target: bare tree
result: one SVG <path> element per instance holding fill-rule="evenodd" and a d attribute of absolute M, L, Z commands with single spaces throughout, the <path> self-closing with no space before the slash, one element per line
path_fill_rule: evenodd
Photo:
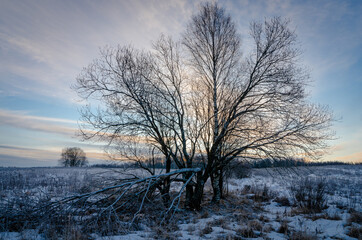
<path fill-rule="evenodd" d="M 88 162 L 86 156 L 85 152 L 81 149 L 77 147 L 69 147 L 63 149 L 61 154 L 61 158 L 59 161 L 62 166 L 69 167 L 81 167 L 87 165 Z"/>
<path fill-rule="evenodd" d="M 183 90 L 186 86 L 184 75 L 185 74 L 179 53 L 179 45 L 166 37 L 161 37 L 159 41 L 154 44 L 154 53 L 141 52 L 129 47 L 107 48 L 102 51 L 101 58 L 93 62 L 78 78 L 76 88 L 79 94 L 85 98 L 94 97 L 104 103 L 103 107 L 94 112 L 90 105 L 82 110 L 83 121 L 87 124 L 82 128 L 89 130 L 81 132 L 84 139 L 96 138 L 108 142 L 115 149 L 122 159 L 137 162 L 140 167 L 152 175 L 156 173 L 150 169 L 146 168 L 143 162 L 151 157 L 164 156 L 166 164 L 166 173 L 170 172 L 172 160 L 180 168 L 191 168 L 190 164 L 196 150 L 196 142 L 191 130 L 195 128 L 188 120 Z M 166 177 L 159 187 L 162 195 L 165 199 L 167 205 L 168 194 L 170 187 L 170 178 Z M 192 171 L 184 173 L 184 181 L 188 180 Z"/>
<path fill-rule="evenodd" d="M 254 48 L 250 55 L 243 59 L 240 54 L 240 38 L 236 32 L 235 25 L 225 11 L 216 4 L 207 4 L 202 7 L 201 12 L 193 17 L 185 33 L 183 42 L 187 50 L 195 78 L 199 79 L 198 83 L 203 91 L 199 93 L 198 112 L 207 124 L 202 138 L 203 148 L 207 155 L 207 167 L 204 173 L 204 182 L 211 176 L 214 193 L 214 201 L 218 202 L 221 196 L 223 168 L 235 158 L 266 158 L 279 159 L 297 156 L 316 158 L 325 146 L 323 141 L 330 135 L 325 130 L 329 127 L 331 115 L 326 108 L 313 105 L 307 102 L 305 91 L 307 76 L 298 65 L 299 50 L 296 45 L 296 34 L 288 28 L 288 21 L 284 21 L 279 18 L 274 18 L 262 24 L 258 23 L 252 23 L 250 29 L 251 36 L 254 41 Z"/>
<path fill-rule="evenodd" d="M 179 169 L 190 169 L 182 172 L 182 179 L 177 179 L 186 183 L 186 205 L 191 208 L 200 209 L 204 186 L 210 176 L 214 193 L 213 201 L 218 202 L 221 197 L 223 169 L 235 158 L 261 158 L 282 159 L 292 156 L 316 158 L 324 147 L 324 140 L 329 137 L 328 129 L 331 117 L 327 109 L 307 103 L 305 91 L 307 76 L 298 64 L 299 51 L 296 45 L 296 35 L 288 28 L 288 22 L 276 17 L 264 23 L 252 23 L 250 29 L 251 36 L 254 41 L 254 50 L 248 55 L 242 58 L 240 39 L 235 26 L 230 16 L 216 4 L 204 4 L 199 13 L 194 16 L 187 27 L 181 44 L 163 36 L 154 45 L 154 49 L 149 52 L 142 52 L 129 47 L 105 48 L 101 53 L 101 57 L 88 66 L 77 79 L 76 90 L 83 99 L 94 98 L 102 104 L 97 110 L 89 106 L 82 111 L 83 120 L 86 124 L 81 128 L 84 139 L 96 139 L 108 142 L 110 149 L 116 150 L 122 159 L 136 162 L 151 175 L 158 174 L 144 164 L 145 160 L 163 156 L 166 162 L 165 175 L 157 184 L 166 206 L 170 205 L 169 193 L 171 183 L 170 174 L 172 161 Z"/>

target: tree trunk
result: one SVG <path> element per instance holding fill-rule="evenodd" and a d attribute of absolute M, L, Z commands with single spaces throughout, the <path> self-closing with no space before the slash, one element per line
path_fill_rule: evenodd
<path fill-rule="evenodd" d="M 221 175 L 221 171 L 220 169 L 216 169 L 211 175 L 211 180 L 213 191 L 213 195 L 212 202 L 217 203 L 219 203 L 221 198 L 220 181 Z"/>
<path fill-rule="evenodd" d="M 188 209 L 193 210 L 193 203 L 192 205 L 194 192 L 193 186 L 189 185 L 187 185 L 186 188 L 186 196 L 185 207 Z"/>
<path fill-rule="evenodd" d="M 165 208 L 169 208 L 170 204 L 170 196 L 169 192 L 170 188 L 170 185 L 165 185 L 165 187 L 164 185 L 162 189 L 161 187 L 160 193 L 161 191 L 162 200 L 165 207 Z"/>
<path fill-rule="evenodd" d="M 203 197 L 203 193 L 205 181 L 204 180 L 205 175 L 202 174 L 202 171 L 201 171 L 196 174 L 196 184 L 195 186 L 191 186 L 191 185 L 186 186 L 186 208 L 192 210 L 197 210 L 197 211 L 201 210 L 201 205 Z"/>
<path fill-rule="evenodd" d="M 224 194 L 224 188 L 225 172 L 224 172 L 225 170 L 223 166 L 220 170 L 220 177 L 219 184 L 220 194 L 220 198 L 223 199 L 225 195 Z"/>
<path fill-rule="evenodd" d="M 170 177 L 166 177 L 163 182 L 163 186 L 161 192 L 160 190 L 164 206 L 167 208 L 170 206 L 170 196 L 169 191 L 170 193 L 170 187 L 171 183 L 170 181 Z M 172 158 L 168 157 L 166 159 L 166 173 L 169 173 L 171 169 L 171 159 Z"/>
<path fill-rule="evenodd" d="M 205 181 L 204 178 L 206 177 L 204 173 L 204 176 L 201 171 L 197 173 L 197 176 L 195 189 L 192 200 L 192 209 L 194 209 L 198 211 L 201 210 L 201 205 L 203 197 L 203 193 Z"/>

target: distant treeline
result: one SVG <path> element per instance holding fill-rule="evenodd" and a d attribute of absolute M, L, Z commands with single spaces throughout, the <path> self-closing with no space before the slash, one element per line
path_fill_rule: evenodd
<path fill-rule="evenodd" d="M 310 162 L 306 161 L 303 159 L 288 159 L 278 160 L 264 159 L 260 159 L 262 160 L 257 160 L 249 161 L 250 166 L 253 168 L 261 168 L 282 167 L 288 167 L 309 166 L 316 166 L 337 165 L 353 165 L 352 163 L 348 163 L 336 161 L 327 161 L 321 162 L 323 161 Z"/>
<path fill-rule="evenodd" d="M 285 159 L 281 160 L 263 159 L 256 160 L 239 160 L 245 167 L 254 168 L 263 168 L 284 167 L 288 167 L 311 166 L 315 166 L 338 165 L 358 165 L 362 164 L 362 163 L 350 163 L 335 161 L 328 161 L 320 162 L 322 161 L 310 162 L 306 161 L 303 159 Z M 91 167 L 106 168 L 135 168 L 139 167 L 138 163 L 128 162 L 121 162 L 119 163 L 97 164 L 91 165 Z M 164 168 L 166 163 L 161 159 L 156 159 L 153 161 L 147 161 L 143 163 L 142 162 L 143 166 L 150 168 Z M 201 159 L 199 159 L 195 167 L 202 167 Z M 173 162 L 171 168 L 178 168 Z"/>

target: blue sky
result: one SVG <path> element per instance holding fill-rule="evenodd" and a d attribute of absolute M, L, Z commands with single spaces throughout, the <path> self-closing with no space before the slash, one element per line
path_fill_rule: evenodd
<path fill-rule="evenodd" d="M 147 0 L 117 1 L 39 1 L 24 1 L 2 0 L 0 10 L 0 166 L 56 166 L 62 147 L 77 146 L 83 148 L 93 162 L 102 157 L 102 144 L 81 142 L 76 134 L 79 115 L 77 110 L 82 104 L 70 87 L 81 70 L 98 56 L 99 48 L 109 45 L 132 45 L 137 48 L 146 49 L 163 33 L 178 39 L 191 15 L 196 12 L 201 1 L 151 1 Z M 310 70 L 311 82 L 309 89 L 311 101 L 329 106 L 338 120 L 333 126 L 337 139 L 330 142 L 331 148 L 322 160 L 336 160 L 362 162 L 362 13 L 362 1 L 342 1 L 338 0 L 318 1 L 289 1 L 285 0 L 269 1 L 220 1 L 220 5 L 226 8 L 237 24 L 245 51 L 249 49 L 248 29 L 250 21 L 255 20 L 259 21 L 274 16 L 289 18 L 296 31 L 303 52 L 302 63 Z"/>

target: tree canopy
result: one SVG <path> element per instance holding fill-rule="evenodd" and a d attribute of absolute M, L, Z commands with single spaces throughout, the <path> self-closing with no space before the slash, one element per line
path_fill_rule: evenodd
<path fill-rule="evenodd" d="M 61 158 L 59 161 L 62 166 L 69 167 L 81 167 L 87 165 L 88 162 L 86 156 L 85 152 L 80 148 L 76 147 L 69 147 L 63 149 L 61 154 Z"/>
<path fill-rule="evenodd" d="M 233 159 L 261 159 L 318 158 L 326 147 L 325 141 L 330 135 L 329 128 L 332 117 L 327 108 L 309 102 L 305 91 L 308 75 L 298 62 L 300 55 L 295 33 L 290 29 L 288 21 L 278 17 L 267 20 L 262 23 L 250 23 L 250 36 L 253 41 L 252 52 L 244 55 L 240 36 L 230 15 L 218 5 L 206 3 L 202 6 L 200 11 L 192 17 L 181 39 L 176 41 L 164 36 L 154 43 L 154 48 L 150 51 L 141 51 L 128 46 L 107 47 L 101 51 L 101 55 L 82 71 L 74 88 L 83 99 L 96 99 L 100 104 L 97 110 L 89 106 L 81 110 L 83 123 L 82 129 L 83 139 L 96 139 L 108 142 L 110 148 L 124 159 L 135 162 L 152 174 L 155 172 L 145 166 L 145 162 L 158 157 L 164 158 L 166 163 L 166 173 L 170 171 L 171 162 L 175 164 L 179 169 L 201 167 L 194 179 L 186 188 L 186 202 L 191 209 L 200 207 L 205 182 L 211 177 L 214 194 L 214 201 L 218 202 L 222 196 L 223 170 Z M 170 179 L 165 177 L 162 188 L 165 194 L 169 192 Z M 183 172 L 184 183 L 190 177 L 191 173 Z"/>

